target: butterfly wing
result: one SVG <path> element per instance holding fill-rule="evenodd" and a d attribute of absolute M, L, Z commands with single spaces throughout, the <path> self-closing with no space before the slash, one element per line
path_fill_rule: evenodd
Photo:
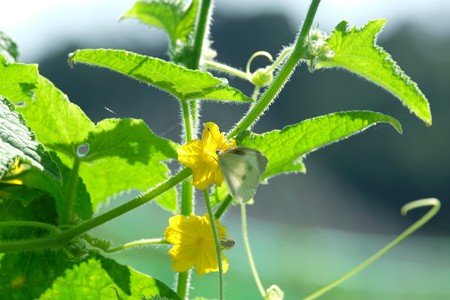
<path fill-rule="evenodd" d="M 251 148 L 241 147 L 236 147 L 225 151 L 219 156 L 219 164 L 227 186 L 232 197 L 241 203 L 246 202 L 253 198 L 262 175 L 264 174 L 268 161 L 266 157 L 259 151 Z"/>

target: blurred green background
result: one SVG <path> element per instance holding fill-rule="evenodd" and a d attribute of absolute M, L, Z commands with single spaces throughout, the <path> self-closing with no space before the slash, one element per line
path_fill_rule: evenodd
<path fill-rule="evenodd" d="M 352 25 L 362 26 L 368 19 L 384 17 L 388 19 L 387 26 L 379 38 L 379 44 L 389 52 L 402 68 L 419 86 L 429 100 L 433 116 L 433 125 L 428 128 L 388 93 L 356 76 L 344 71 L 332 70 L 309 73 L 305 65 L 299 66 L 275 103 L 253 129 L 257 132 L 264 132 L 320 115 L 343 110 L 369 109 L 391 115 L 402 123 L 404 133 L 399 135 L 387 125 L 379 125 L 349 139 L 311 154 L 306 158 L 307 174 L 280 176 L 270 180 L 268 185 L 260 186 L 253 206 L 248 207 L 250 239 L 258 269 L 266 288 L 273 284 L 279 285 L 286 293 L 286 299 L 300 299 L 349 271 L 381 248 L 422 215 L 426 210 L 414 211 L 404 218 L 400 214 L 401 206 L 412 200 L 427 197 L 435 197 L 442 201 L 442 210 L 430 223 L 369 268 L 326 295 L 321 299 L 450 299 L 449 217 L 450 149 L 450 55 L 450 24 L 447 20 L 450 6 L 442 1 L 429 1 L 420 7 L 419 2 L 402 0 L 394 4 L 384 1 L 323 1 L 316 19 L 321 29 L 329 32 L 341 19 L 348 19 Z M 67 54 L 79 48 L 121 48 L 148 55 L 166 58 L 166 39 L 161 31 L 149 29 L 133 20 L 116 21 L 134 2 L 126 0 L 119 3 L 100 1 L 93 4 L 86 1 L 59 3 L 42 1 L 37 9 L 29 0 L 22 8 L 6 5 L 0 14 L 0 28 L 18 42 L 23 62 L 39 64 L 40 72 L 51 80 L 88 114 L 95 122 L 107 117 L 131 117 L 144 119 L 152 130 L 161 135 L 179 141 L 180 132 L 179 111 L 175 100 L 162 92 L 106 70 L 78 66 L 71 70 L 67 64 Z M 219 61 L 244 69 L 248 59 L 255 51 L 264 50 L 274 55 L 294 41 L 297 29 L 306 13 L 307 1 L 275 1 L 238 3 L 234 1 L 218 1 L 210 34 Z M 95 230 L 93 234 L 112 239 L 118 244 L 142 238 L 161 237 L 170 215 L 153 204 L 148 204 Z M 230 264 L 225 286 L 227 299 L 260 299 L 251 275 L 241 237 L 239 210 L 236 206 L 222 220 L 237 243 L 227 254 Z M 175 276 L 171 269 L 166 247 L 131 250 L 111 256 L 172 286 Z M 202 121 L 214 121 L 226 132 L 248 108 L 235 105 L 207 103 L 202 108 Z M 209 274 L 200 278 L 194 273 L 190 296 L 216 298 L 218 294 L 217 274 Z M 136 191 L 130 191 L 112 198 L 102 210 L 109 209 L 136 195 Z M 236 78 L 229 78 L 229 83 L 251 95 L 252 87 Z M 266 65 L 265 58 L 257 58 L 253 68 Z M 205 210 L 200 197 L 196 214 L 203 214 Z"/>

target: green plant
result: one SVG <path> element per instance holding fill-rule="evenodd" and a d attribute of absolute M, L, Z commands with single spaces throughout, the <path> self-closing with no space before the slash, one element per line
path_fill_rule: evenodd
<path fill-rule="evenodd" d="M 181 147 L 177 143 L 154 134 L 143 121 L 134 119 L 107 119 L 95 124 L 59 90 L 48 80 L 39 74 L 37 66 L 18 63 L 17 48 L 13 41 L 2 34 L 2 51 L 0 56 L 1 136 L 0 184 L 1 242 L 0 296 L 17 298 L 66 299 L 95 297 L 114 298 L 146 298 L 156 296 L 176 299 L 188 297 L 189 270 L 179 271 L 176 292 L 156 279 L 120 264 L 105 255 L 133 247 L 174 244 L 170 231 L 166 229 L 166 238 L 143 240 L 112 248 L 110 242 L 91 235 L 87 232 L 152 200 L 156 200 L 161 207 L 178 215 L 176 220 L 194 220 L 194 195 L 191 176 L 202 172 L 202 168 L 182 168 L 172 176 L 165 162 L 178 159 Z M 427 125 L 431 125 L 431 114 L 427 100 L 416 85 L 396 64 L 384 50 L 375 44 L 377 35 L 385 24 L 385 20 L 372 20 L 361 28 L 349 28 L 346 21 L 339 23 L 330 36 L 311 28 L 320 0 L 313 0 L 294 45 L 282 49 L 273 63 L 252 73 L 249 66 L 256 55 L 263 55 L 273 61 L 269 53 L 258 52 L 250 58 L 245 72 L 217 62 L 206 34 L 211 16 L 211 0 L 194 0 L 187 6 L 181 1 L 139 1 L 122 17 L 136 18 L 146 24 L 165 30 L 169 37 L 169 61 L 120 50 L 102 49 L 77 50 L 68 57 L 71 64 L 81 63 L 107 68 L 166 91 L 179 101 L 182 117 L 184 144 L 193 143 L 201 126 L 199 109 L 203 100 L 249 104 L 249 110 L 227 135 L 228 140 L 263 153 L 268 161 L 262 180 L 286 173 L 305 172 L 304 157 L 310 152 L 348 137 L 379 123 L 388 123 L 401 134 L 401 124 L 391 116 L 371 111 L 352 111 L 338 112 L 310 119 L 262 134 L 252 133 L 251 128 L 273 102 L 297 66 L 304 61 L 311 71 L 329 68 L 344 68 L 377 84 L 397 97 L 407 108 Z M 215 256 L 222 257 L 221 251 L 233 244 L 222 227 L 209 219 L 218 219 L 235 204 L 225 188 L 214 186 L 209 189 L 202 187 L 209 216 L 197 221 L 212 226 L 214 233 Z M 377 254 L 347 275 L 310 296 L 317 297 L 371 263 L 431 218 L 441 206 L 435 198 L 413 202 L 405 206 L 402 213 L 421 206 L 433 206 L 430 212 Z M 253 262 L 247 235 L 246 202 L 241 204 L 243 234 L 252 270 L 262 297 L 268 299 L 281 299 L 284 293 L 276 286 L 265 289 L 260 282 Z M 110 196 L 132 188 L 144 191 L 140 196 L 102 214 L 93 217 L 93 211 Z M 232 87 L 224 79 L 213 76 L 207 69 L 224 72 L 247 80 L 256 87 L 251 97 Z M 219 270 L 220 298 L 224 298 L 223 276 L 226 260 L 216 258 L 215 265 L 199 266 L 200 273 Z M 206 158 L 213 164 L 219 159 L 216 152 L 223 144 L 220 133 L 206 131 L 212 151 Z M 220 179 L 206 175 L 208 186 L 213 182 L 220 183 Z M 216 177 L 221 168 L 214 167 L 211 174 Z M 174 188 L 181 184 L 181 193 Z"/>

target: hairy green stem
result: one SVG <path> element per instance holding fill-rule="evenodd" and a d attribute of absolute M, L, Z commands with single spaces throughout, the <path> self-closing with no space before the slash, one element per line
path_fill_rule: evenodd
<path fill-rule="evenodd" d="M 238 123 L 228 135 L 229 138 L 235 136 L 240 132 L 249 129 L 253 124 L 269 106 L 281 90 L 287 81 L 302 57 L 305 50 L 304 48 L 304 44 L 310 30 L 320 2 L 320 0 L 312 0 L 305 20 L 301 29 L 300 34 L 294 46 L 294 48 L 291 54 L 287 59 L 285 64 L 281 68 L 271 83 L 255 106 L 254 105 L 239 123 Z"/>
<path fill-rule="evenodd" d="M 190 69 L 199 69 L 201 62 L 203 47 L 206 36 L 208 30 L 209 22 L 209 18 L 211 6 L 211 0 L 200 0 L 199 2 L 200 8 L 196 25 L 195 29 L 195 33 L 194 42 L 192 50 L 192 54 L 190 58 L 186 63 L 186 67 Z M 187 140 L 193 139 L 198 127 L 199 105 L 198 101 L 192 100 L 187 103 L 189 114 L 190 112 L 190 121 L 191 127 L 194 133 L 195 134 L 191 133 L 190 139 Z"/>
<path fill-rule="evenodd" d="M 250 128 L 252 125 L 267 108 L 279 93 L 299 62 L 305 50 L 304 45 L 309 32 L 320 2 L 320 0 L 312 0 L 304 23 L 301 28 L 299 36 L 294 46 L 285 49 L 277 59 L 273 66 L 278 66 L 290 52 L 291 54 L 264 93 L 259 101 L 255 105 L 251 106 L 249 111 L 239 123 L 227 134 L 227 138 L 231 138 L 235 136 L 240 132 Z M 223 68 L 222 71 L 236 70 L 232 68 L 225 68 L 224 65 L 209 62 L 212 67 L 216 67 Z M 221 204 L 221 214 L 226 210 L 231 201 L 222 206 Z M 253 97 L 258 92 L 260 91 L 255 89 Z M 242 78 L 246 73 L 242 72 Z"/>
<path fill-rule="evenodd" d="M 189 181 L 184 181 L 182 184 L 181 192 L 181 197 L 182 201 L 181 206 L 181 214 L 187 216 L 188 216 L 192 213 L 193 213 L 193 191 L 192 183 Z"/>
<path fill-rule="evenodd" d="M 5 242 L 0 244 L 0 253 L 9 252 L 20 252 L 39 249 L 54 248 L 61 247 L 63 246 L 76 237 L 96 227 L 103 224 L 128 212 L 144 204 L 166 192 L 185 179 L 189 177 L 192 173 L 191 169 L 185 168 L 158 186 L 150 190 L 138 197 L 120 206 L 110 210 L 96 217 L 58 234 L 39 239 L 33 239 Z"/>
<path fill-rule="evenodd" d="M 188 216 L 193 212 L 193 200 L 194 202 L 192 182 L 184 180 L 182 184 L 181 203 L 181 214 Z M 191 271 L 190 270 L 178 273 L 177 288 L 177 293 L 181 299 L 187 299 L 189 286 L 190 284 L 190 279 Z"/>
<path fill-rule="evenodd" d="M 185 100 L 181 100 L 181 106 L 184 123 L 185 138 L 185 142 L 190 142 L 188 141 L 192 140 L 193 134 L 193 127 L 192 123 L 190 107 L 189 102 Z"/>
<path fill-rule="evenodd" d="M 156 238 L 152 239 L 143 239 L 127 243 L 117 247 L 113 248 L 105 249 L 101 249 L 106 253 L 113 253 L 122 251 L 127 249 L 151 245 L 171 245 L 163 238 Z"/>
<path fill-rule="evenodd" d="M 254 55 L 259 53 L 266 52 L 262 51 L 257 51 L 251 58 L 248 63 L 246 68 L 246 72 L 240 70 L 230 66 L 214 61 L 209 60 L 205 62 L 208 68 L 213 69 L 224 72 L 233 76 L 235 76 L 245 80 L 250 81 L 251 79 L 251 73 L 249 67 Z M 293 47 L 286 47 L 281 53 L 277 59 L 266 71 L 274 71 L 274 69 L 278 67 L 288 54 L 292 52 Z M 264 55 L 270 59 L 271 59 L 271 56 L 269 57 L 270 54 Z"/>
<path fill-rule="evenodd" d="M 231 203 L 233 199 L 231 195 L 228 194 L 224 200 L 220 202 L 220 204 L 218 208 L 217 209 L 214 214 L 216 219 L 219 219 L 223 214 Z"/>
<path fill-rule="evenodd" d="M 267 71 L 273 71 L 280 65 L 287 55 L 291 53 L 293 49 L 293 47 L 287 47 L 283 49 L 281 53 L 278 57 L 276 61 L 269 67 Z"/>
<path fill-rule="evenodd" d="M 53 225 L 46 223 L 39 222 L 33 221 L 7 221 L 5 222 L 0 222 L 0 227 L 5 226 L 5 227 L 9 226 L 14 227 L 35 227 L 45 229 L 49 231 L 54 233 L 58 233 L 62 231 L 57 227 Z"/>
<path fill-rule="evenodd" d="M 198 106 L 196 101 L 189 101 L 182 100 L 182 109 L 184 122 L 185 132 L 185 138 L 186 142 L 192 140 L 194 127 L 192 117 L 192 112 L 198 110 Z M 183 181 L 181 191 L 181 214 L 188 216 L 192 213 L 193 209 L 193 204 L 194 200 L 193 195 L 193 189 L 191 181 Z M 181 299 L 187 299 L 188 295 L 188 290 L 190 283 L 190 271 L 178 273 L 177 278 L 177 293 Z"/>
<path fill-rule="evenodd" d="M 309 300 L 318 298 L 319 297 L 366 268 L 384 255 L 391 250 L 407 237 L 420 228 L 432 218 L 434 217 L 439 210 L 441 205 L 438 199 L 432 198 L 417 200 L 409 203 L 403 206 L 401 210 L 402 215 L 406 215 L 407 212 L 413 209 L 428 206 L 432 206 L 432 208 L 421 218 L 408 228 L 396 238 L 391 242 L 375 254 L 362 263 L 354 269 L 348 273 L 324 287 L 305 298 Z"/>
<path fill-rule="evenodd" d="M 199 118 L 200 102 L 197 100 L 195 99 L 188 102 L 190 114 L 191 114 L 192 134 L 192 139 L 196 138 L 197 137 Z"/>
<path fill-rule="evenodd" d="M 224 299 L 224 289 L 223 270 L 220 245 L 217 228 L 215 220 L 216 220 L 212 210 L 209 194 L 208 189 L 204 189 L 203 192 L 207 209 L 208 214 L 213 234 L 215 244 L 218 263 L 219 279 L 219 288 L 220 292 L 219 295 L 219 299 L 222 300 Z"/>
<path fill-rule="evenodd" d="M 73 215 L 73 208 L 76 198 L 76 189 L 78 182 L 79 177 L 78 173 L 81 160 L 75 155 L 75 159 L 68 181 L 68 186 L 65 199 L 63 213 L 62 211 L 61 222 L 63 224 L 71 224 L 72 219 Z"/>
<path fill-rule="evenodd" d="M 186 67 L 192 69 L 199 69 L 205 37 L 207 31 L 209 14 L 211 5 L 211 0 L 200 0 L 199 3 L 200 7 L 195 32 L 193 51 L 190 59 L 186 63 Z M 182 108 L 186 131 L 186 141 L 189 141 L 193 139 L 198 127 L 199 105 L 198 101 L 194 100 L 188 102 L 182 101 Z M 193 209 L 193 199 L 192 184 L 189 182 L 184 182 L 182 188 L 181 213 L 187 216 L 191 214 Z M 187 298 L 190 279 L 190 271 L 186 272 L 178 273 L 177 290 L 178 295 L 183 299 Z"/>
<path fill-rule="evenodd" d="M 261 294 L 264 299 L 266 297 L 266 293 L 262 284 L 255 265 L 252 254 L 248 237 L 248 231 L 246 213 L 246 205 L 245 203 L 241 203 L 241 218 L 242 234 L 245 247 L 247 253 L 248 259 L 254 279 L 259 291 Z"/>
<path fill-rule="evenodd" d="M 247 73 L 230 66 L 217 62 L 209 60 L 205 62 L 208 68 L 209 68 L 224 72 L 229 74 L 240 78 L 245 80 L 249 80 L 249 74 Z"/>
<path fill-rule="evenodd" d="M 208 20 L 210 12 L 211 4 L 211 0 L 201 0 L 199 6 L 200 4 L 200 9 L 197 21 L 195 32 L 195 38 L 193 48 L 193 52 L 190 60 L 188 61 L 186 66 L 191 69 L 198 69 L 200 64 L 202 54 L 204 39 L 205 41 L 205 35 L 207 31 L 209 20 Z"/>
<path fill-rule="evenodd" d="M 255 86 L 252 96 L 253 101 L 256 102 L 259 96 L 261 87 L 259 86 Z"/>
<path fill-rule="evenodd" d="M 189 269 L 189 271 L 178 273 L 177 289 L 177 293 L 180 298 L 183 299 L 187 299 L 188 295 L 188 290 L 190 283 L 190 278 L 191 272 Z"/>

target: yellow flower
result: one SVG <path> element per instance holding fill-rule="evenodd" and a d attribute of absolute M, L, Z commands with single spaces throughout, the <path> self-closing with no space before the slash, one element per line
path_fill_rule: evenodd
<path fill-rule="evenodd" d="M 235 140 L 227 141 L 223 133 L 220 133 L 219 128 L 214 122 L 206 122 L 202 137 L 202 141 L 198 140 L 193 140 L 182 146 L 177 149 L 178 159 L 184 165 L 192 169 L 193 173 L 193 185 L 202 191 L 215 182 L 219 187 L 223 181 L 223 176 L 218 163 L 217 149 L 223 151 L 232 147 L 236 147 L 236 143 Z"/>
<path fill-rule="evenodd" d="M 165 231 L 164 235 L 167 241 L 174 245 L 169 252 L 172 259 L 172 269 L 177 272 L 185 272 L 193 266 L 200 276 L 206 273 L 218 271 L 218 264 L 213 234 L 208 216 L 197 216 L 192 214 L 188 217 L 181 215 L 174 216 L 169 219 L 169 226 Z M 225 227 L 220 225 L 220 221 L 216 220 L 219 241 L 227 236 Z M 224 274 L 228 269 L 228 261 L 222 253 L 222 265 Z"/>

